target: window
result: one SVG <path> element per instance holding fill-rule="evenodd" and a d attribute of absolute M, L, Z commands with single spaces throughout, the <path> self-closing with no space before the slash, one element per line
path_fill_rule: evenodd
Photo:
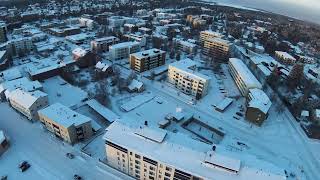
<path fill-rule="evenodd" d="M 130 152 L 130 155 L 132 155 L 132 152 Z"/>
<path fill-rule="evenodd" d="M 171 177 L 170 176 L 172 175 L 170 174 L 166 172 L 165 171 L 165 176 Z"/>
<path fill-rule="evenodd" d="M 172 168 L 168 167 L 166 167 L 166 170 L 170 172 L 171 172 Z"/>
<path fill-rule="evenodd" d="M 142 157 L 140 155 L 136 154 L 135 153 L 135 158 L 141 159 L 140 158 Z"/>

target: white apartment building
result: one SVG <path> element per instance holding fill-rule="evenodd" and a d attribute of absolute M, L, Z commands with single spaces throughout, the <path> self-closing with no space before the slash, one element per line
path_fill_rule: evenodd
<path fill-rule="evenodd" d="M 168 81 L 172 84 L 178 89 L 182 91 L 183 93 L 194 96 L 197 100 L 203 97 L 207 94 L 210 81 L 210 77 L 207 76 L 200 73 L 196 72 L 196 62 L 189 59 L 183 59 L 185 60 L 178 61 L 170 64 L 168 70 Z"/>
<path fill-rule="evenodd" d="M 18 111 L 24 115 L 30 120 L 38 120 L 38 110 L 39 110 L 47 106 L 48 106 L 48 95 L 42 91 L 38 91 L 28 92 L 20 89 L 16 89 L 10 93 L 9 100 L 11 106 Z"/>
<path fill-rule="evenodd" d="M 22 38 L 14 39 L 12 40 L 7 43 L 7 51 L 11 53 L 12 56 L 22 56 L 34 50 L 34 46 L 32 42 L 32 38 L 30 37 L 20 37 Z"/>
<path fill-rule="evenodd" d="M 119 60 L 127 58 L 129 58 L 129 55 L 136 52 L 140 51 L 140 43 L 138 42 L 122 42 L 124 43 L 119 43 L 111 46 L 109 47 L 110 55 L 110 59 L 113 60 Z"/>
<path fill-rule="evenodd" d="M 230 42 L 226 40 L 219 38 L 208 38 L 204 43 L 204 45 L 203 54 L 210 58 L 211 57 L 217 60 L 227 61 L 229 59 L 233 44 Z"/>
<path fill-rule="evenodd" d="M 113 36 L 108 36 L 110 37 L 99 38 L 92 41 L 91 42 L 91 50 L 94 52 L 100 53 L 103 52 L 108 52 L 109 50 L 109 46 L 111 46 L 119 42 L 119 39 Z"/>
<path fill-rule="evenodd" d="M 205 41 L 209 40 L 207 39 L 217 38 L 221 38 L 225 36 L 220 33 L 208 30 L 205 31 L 201 31 L 200 34 L 200 44 L 203 45 L 204 45 Z"/>
<path fill-rule="evenodd" d="M 229 61 L 229 70 L 238 88 L 243 96 L 247 96 L 249 92 L 249 88 L 250 89 L 256 88 L 261 89 L 262 87 L 261 83 L 259 82 L 248 68 L 241 59 L 235 58 L 230 58 Z"/>
<path fill-rule="evenodd" d="M 146 36 L 134 34 L 127 34 L 123 36 L 126 37 L 128 41 L 134 41 L 139 42 L 141 47 L 145 47 L 147 43 L 147 39 Z"/>
<path fill-rule="evenodd" d="M 193 54 L 196 53 L 197 48 L 196 44 L 192 43 L 191 42 L 178 39 L 174 39 L 174 41 L 176 45 L 180 50 L 189 54 Z"/>
<path fill-rule="evenodd" d="M 277 60 L 281 63 L 284 64 L 288 64 L 292 65 L 296 62 L 296 58 L 295 58 L 286 52 L 279 51 L 275 51 L 275 55 Z"/>
<path fill-rule="evenodd" d="M 165 64 L 166 52 L 159 49 L 154 49 L 151 49 L 135 53 L 130 55 L 130 67 L 137 72 L 142 72 L 161 66 Z"/>
<path fill-rule="evenodd" d="M 5 23 L 4 22 L 0 22 L 0 43 L 5 42 L 8 40 L 7 37 L 7 27 Z"/>
<path fill-rule="evenodd" d="M 137 179 L 144 180 L 210 180 L 214 179 L 223 180 L 246 180 L 250 179 L 269 180 L 285 180 L 286 178 L 283 170 L 269 163 L 259 160 L 253 156 L 250 161 L 246 161 L 245 157 L 231 152 L 225 152 L 225 149 L 203 143 L 199 141 L 192 139 L 181 133 L 172 133 L 165 130 L 154 127 L 143 126 L 137 127 L 132 124 L 128 125 L 123 122 L 115 121 L 108 128 L 104 136 L 106 152 L 106 159 L 108 164 L 116 169 Z"/>
<path fill-rule="evenodd" d="M 59 103 L 54 104 L 49 106 L 44 109 L 38 111 L 40 121 L 45 127 L 57 137 L 71 144 L 74 144 L 80 141 L 87 139 L 92 136 L 92 132 L 91 119 L 88 117 L 78 113 L 63 105 Z"/>

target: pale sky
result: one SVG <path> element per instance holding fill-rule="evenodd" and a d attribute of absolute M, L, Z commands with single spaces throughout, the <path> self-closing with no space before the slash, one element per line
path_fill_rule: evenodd
<path fill-rule="evenodd" d="M 308 20 L 320 24 L 320 0 L 212 0 L 212 1 L 225 3 L 229 3 L 249 7 L 262 9 L 273 12 L 290 16 L 295 17 L 299 19 Z"/>

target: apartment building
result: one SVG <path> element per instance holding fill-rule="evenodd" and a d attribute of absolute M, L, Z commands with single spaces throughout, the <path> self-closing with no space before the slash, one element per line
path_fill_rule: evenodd
<path fill-rule="evenodd" d="M 206 40 L 207 41 L 208 39 L 217 38 L 222 38 L 225 36 L 220 33 L 208 30 L 205 31 L 201 31 L 200 34 L 200 44 L 203 46 Z"/>
<path fill-rule="evenodd" d="M 138 42 L 122 42 L 124 43 L 119 43 L 111 46 L 109 47 L 110 53 L 111 54 L 110 57 L 111 60 L 119 60 L 127 58 L 129 58 L 129 55 L 140 51 L 140 43 Z"/>
<path fill-rule="evenodd" d="M 249 89 L 249 93 L 247 97 L 246 103 L 247 103 L 246 115 L 246 119 L 258 125 L 261 125 L 268 116 L 269 109 L 271 108 L 272 103 L 271 101 L 265 92 L 260 89 L 255 88 L 253 89 Z"/>
<path fill-rule="evenodd" d="M 232 43 L 226 40 L 218 38 L 208 38 L 204 43 L 204 45 L 203 54 L 210 58 L 214 58 L 214 60 L 226 61 L 229 59 L 231 51 L 232 51 L 233 45 Z"/>
<path fill-rule="evenodd" d="M 109 47 L 119 42 L 119 39 L 113 36 L 108 36 L 110 37 L 99 38 L 92 41 L 91 42 L 91 50 L 94 52 L 98 53 L 107 52 L 109 51 Z"/>
<path fill-rule="evenodd" d="M 34 46 L 31 37 L 21 37 L 21 38 L 10 40 L 12 41 L 8 41 L 7 46 L 7 51 L 13 56 L 23 56 L 30 52 L 34 50 Z"/>
<path fill-rule="evenodd" d="M 7 50 L 1 51 L 0 49 L 0 71 L 2 71 L 6 69 L 7 67 L 8 69 L 9 63 Z"/>
<path fill-rule="evenodd" d="M 51 105 L 46 108 L 39 111 L 38 112 L 41 123 L 51 132 L 57 137 L 71 144 L 74 144 L 80 141 L 87 139 L 92 136 L 91 119 L 74 111 L 67 107 L 59 103 L 54 103 L 56 104 Z"/>
<path fill-rule="evenodd" d="M 246 97 L 248 94 L 250 89 L 256 88 L 261 89 L 262 87 L 261 83 L 259 82 L 248 68 L 241 59 L 235 58 L 230 58 L 229 61 L 229 71 L 242 95 Z"/>
<path fill-rule="evenodd" d="M 134 41 L 139 42 L 141 47 L 146 47 L 147 43 L 147 37 L 142 35 L 134 34 L 130 33 L 132 34 L 127 34 L 123 36 L 125 37 L 127 41 Z"/>
<path fill-rule="evenodd" d="M 210 81 L 210 77 L 207 76 L 200 73 L 196 72 L 196 62 L 189 59 L 183 59 L 185 60 L 178 61 L 170 64 L 168 70 L 168 79 L 169 83 L 173 84 L 176 88 L 180 90 L 184 93 L 193 96 L 197 99 L 199 99 L 203 97 L 207 94 Z"/>
<path fill-rule="evenodd" d="M 10 93 L 9 100 L 11 106 L 18 111 L 24 115 L 30 120 L 37 120 L 39 119 L 37 111 L 41 109 L 47 106 L 48 106 L 48 95 L 42 91 L 38 91 L 28 92 L 20 89 L 16 89 Z"/>
<path fill-rule="evenodd" d="M 197 48 L 196 44 L 192 43 L 191 42 L 178 39 L 174 39 L 174 41 L 175 45 L 179 48 L 178 49 L 189 54 L 195 54 L 197 49 Z"/>
<path fill-rule="evenodd" d="M 142 72 L 161 66 L 165 64 L 166 52 L 158 49 L 153 48 L 155 49 L 151 49 L 135 53 L 130 55 L 130 67 L 137 72 Z"/>
<path fill-rule="evenodd" d="M 218 147 L 206 144 L 190 138 L 183 134 L 179 133 L 172 133 L 162 129 L 145 126 L 136 127 L 132 124 L 128 125 L 123 122 L 116 121 L 109 126 L 104 136 L 106 152 L 106 160 L 109 165 L 118 170 L 136 179 L 145 180 L 199 180 L 224 179 L 235 179 L 239 180 L 256 179 L 263 179 L 282 180 L 286 179 L 283 170 L 265 162 L 257 159 L 251 158 L 252 162 L 247 162 L 239 156 L 222 155 Z"/>
<path fill-rule="evenodd" d="M 0 43 L 6 42 L 8 40 L 7 35 L 7 27 L 5 23 L 4 22 L 0 22 Z"/>
<path fill-rule="evenodd" d="M 297 62 L 296 58 L 295 58 L 286 52 L 279 51 L 275 51 L 275 56 L 278 61 L 283 64 L 287 65 L 291 65 L 295 64 L 296 60 Z"/>

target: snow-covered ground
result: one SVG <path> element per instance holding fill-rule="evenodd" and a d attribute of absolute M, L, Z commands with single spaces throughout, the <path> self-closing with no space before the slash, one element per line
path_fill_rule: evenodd
<path fill-rule="evenodd" d="M 104 179 L 112 180 L 115 179 L 132 179 L 125 175 L 107 166 L 100 164 L 96 158 L 96 157 L 91 158 L 81 153 L 79 149 L 81 145 L 73 146 L 66 144 L 52 136 L 52 134 L 44 130 L 38 122 L 32 124 L 21 115 L 15 111 L 6 103 L 0 103 L 0 110 L 1 117 L 0 124 L 0 128 L 5 131 L 10 141 L 11 145 L 8 151 L 0 157 L 0 176 L 7 175 L 9 179 L 15 180 L 24 179 L 28 180 L 35 179 L 50 179 L 54 180 L 63 179 L 72 179 L 74 174 L 78 174 L 85 179 L 99 180 Z M 22 173 L 18 167 L 19 163 L 25 160 L 28 161 L 31 165 L 30 169 Z M 69 152 L 75 154 L 75 159 L 68 159 L 65 154 Z M 101 144 L 102 149 L 105 144 Z"/>

